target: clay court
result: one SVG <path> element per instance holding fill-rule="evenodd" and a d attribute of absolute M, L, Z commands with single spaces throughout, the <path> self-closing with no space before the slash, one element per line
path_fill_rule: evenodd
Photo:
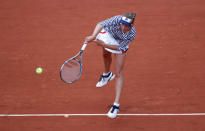
<path fill-rule="evenodd" d="M 204 102 L 205 98 L 205 83 L 204 79 L 205 73 L 205 47 L 204 43 L 205 25 L 205 2 L 201 0 L 106 0 L 99 1 L 93 0 L 19 0 L 1 0 L 0 5 L 0 57 L 1 63 L 0 84 L 0 131 L 88 131 L 92 130 L 101 131 L 186 131 L 205 131 L 205 106 Z M 114 100 L 115 92 L 115 80 L 111 82 L 103 88 L 95 88 L 96 83 L 103 70 L 102 49 L 93 43 L 88 45 L 83 55 L 83 72 L 79 80 L 73 84 L 66 84 L 61 81 L 59 75 L 59 71 L 61 66 L 65 60 L 75 55 L 80 49 L 86 36 L 90 35 L 97 23 L 115 15 L 123 14 L 126 12 L 137 12 L 135 26 L 137 33 L 135 40 L 131 43 L 129 51 L 127 53 L 125 69 L 125 82 L 122 96 L 121 97 L 121 109 L 119 113 L 124 115 L 120 115 L 115 119 L 110 119 L 105 115 L 92 116 L 92 114 L 106 114 Z M 43 67 L 43 73 L 39 75 L 34 72 L 37 67 Z M 76 116 L 65 117 L 59 114 L 79 114 Z M 47 116 L 41 116 L 44 114 L 54 114 Z M 85 116 L 80 116 L 80 114 L 91 114 Z M 34 114 L 31 116 L 24 116 L 27 114 Z M 152 115 L 154 114 L 165 114 L 163 115 Z M 114 65 L 112 69 L 114 72 Z M 14 116 L 16 114 L 21 116 Z"/>

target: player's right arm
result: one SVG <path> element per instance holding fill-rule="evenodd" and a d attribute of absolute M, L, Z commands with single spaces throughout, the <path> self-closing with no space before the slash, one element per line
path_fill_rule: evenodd
<path fill-rule="evenodd" d="M 105 20 L 101 22 L 98 23 L 104 28 L 108 28 L 112 26 L 115 26 L 120 24 L 120 19 L 121 21 L 122 16 L 118 15 L 116 16 L 114 16 Z"/>
<path fill-rule="evenodd" d="M 119 25 L 119 22 L 122 16 L 118 15 L 119 16 L 116 16 L 109 18 L 108 19 L 98 23 L 95 28 L 92 35 L 87 37 L 86 37 L 85 41 L 87 42 L 91 42 L 91 41 L 95 40 L 96 37 L 100 31 L 104 28 L 117 25 L 118 23 Z"/>
<path fill-rule="evenodd" d="M 103 28 L 102 25 L 98 24 L 97 24 L 94 30 L 92 35 L 91 36 L 87 36 L 85 40 L 86 42 L 90 42 L 96 39 L 96 37 L 98 34 L 102 29 Z"/>

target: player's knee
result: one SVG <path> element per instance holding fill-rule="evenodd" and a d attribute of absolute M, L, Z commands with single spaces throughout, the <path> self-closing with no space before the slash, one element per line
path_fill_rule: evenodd
<path fill-rule="evenodd" d="M 123 74 L 123 72 L 121 71 L 117 71 L 116 74 L 116 78 L 120 78 Z"/>

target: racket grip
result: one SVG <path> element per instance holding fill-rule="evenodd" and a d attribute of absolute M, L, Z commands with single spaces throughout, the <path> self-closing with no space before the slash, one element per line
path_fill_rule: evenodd
<path fill-rule="evenodd" d="M 82 45 L 81 51 L 84 51 L 87 45 L 87 42 L 84 42 L 83 47 Z"/>

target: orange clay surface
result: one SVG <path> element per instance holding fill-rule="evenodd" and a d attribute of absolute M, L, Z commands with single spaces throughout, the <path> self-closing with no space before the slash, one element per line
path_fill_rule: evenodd
<path fill-rule="evenodd" d="M 93 43 L 88 45 L 83 55 L 83 73 L 79 80 L 73 84 L 66 84 L 61 81 L 59 77 L 59 69 L 65 60 L 75 55 L 80 49 L 86 36 L 91 35 L 96 24 L 101 21 L 110 17 L 128 12 L 137 12 L 135 25 L 137 33 L 135 40 L 131 43 L 129 51 L 127 52 L 126 63 L 124 69 L 125 82 L 123 92 L 121 98 L 121 109 L 119 113 L 124 114 L 132 113 L 137 114 L 141 114 L 148 113 L 152 114 L 159 113 L 205 113 L 205 83 L 204 79 L 205 75 L 205 47 L 204 43 L 205 11 L 203 0 L 103 0 L 9 0 L 0 1 L 0 67 L 1 71 L 0 76 L 0 114 L 91 114 L 95 113 L 100 114 L 104 114 L 108 112 L 108 105 L 113 103 L 115 95 L 115 80 L 111 81 L 109 84 L 102 88 L 95 87 L 97 81 L 103 70 L 102 49 Z M 0 131 L 109 131 L 205 131 L 205 116 L 119 116 L 115 119 L 110 119 L 105 116 L 75 116 L 67 118 L 59 117 L 0 117 Z M 43 72 L 40 76 L 34 72 L 37 67 L 43 67 Z M 114 58 L 113 60 L 112 70 L 114 73 Z"/>

